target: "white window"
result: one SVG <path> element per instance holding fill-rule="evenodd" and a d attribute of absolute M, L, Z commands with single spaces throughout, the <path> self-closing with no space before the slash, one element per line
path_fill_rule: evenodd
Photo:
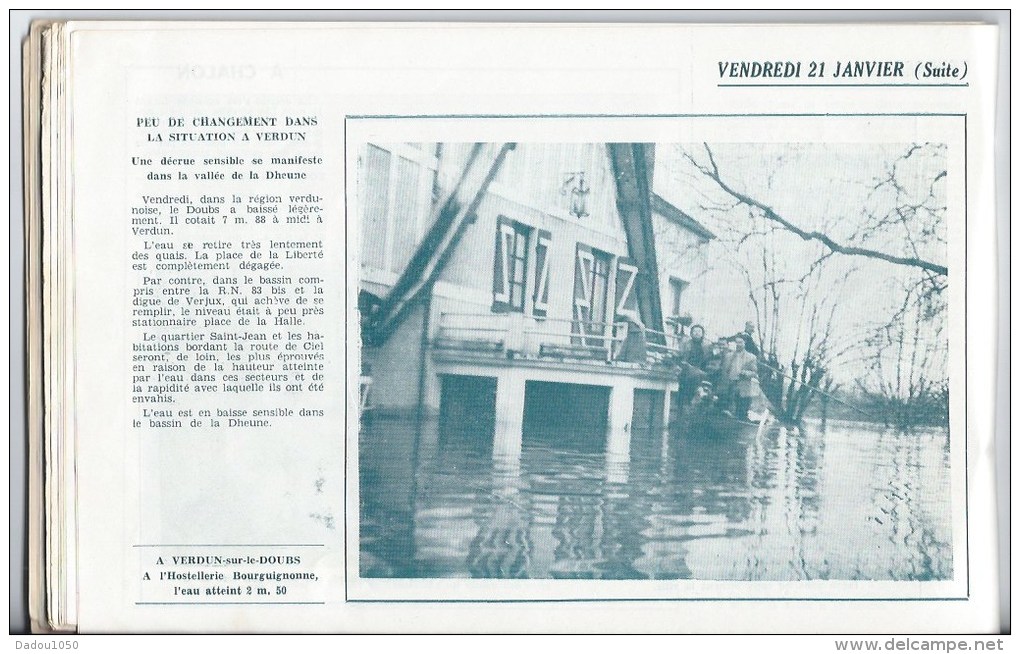
<path fill-rule="evenodd" d="M 528 257 L 531 228 L 515 221 L 499 216 L 497 223 L 496 241 L 493 274 L 493 311 L 501 311 L 524 312 L 527 283 Z"/>

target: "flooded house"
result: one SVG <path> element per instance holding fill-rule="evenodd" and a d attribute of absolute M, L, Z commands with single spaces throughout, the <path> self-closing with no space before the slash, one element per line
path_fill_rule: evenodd
<path fill-rule="evenodd" d="M 698 205 L 697 190 L 684 187 L 656 147 L 646 144 L 369 143 L 359 146 L 352 178 L 348 241 L 359 255 L 359 295 L 362 422 L 357 436 L 358 566 L 360 578 L 712 579 L 716 580 L 949 579 L 954 573 L 945 433 L 906 433 L 853 423 L 791 427 L 775 422 L 717 437 L 691 432 L 680 423 L 663 430 L 676 386 L 677 329 L 688 314 L 717 334 L 733 333 L 746 318 L 741 282 L 715 260 L 721 240 L 676 206 Z"/>
<path fill-rule="evenodd" d="M 680 318 L 706 297 L 696 281 L 708 264 L 698 249 L 714 237 L 705 227 L 655 192 L 655 146 L 641 143 L 585 144 L 507 143 L 369 143 L 358 154 L 356 215 L 360 255 L 359 309 L 361 316 L 362 408 L 373 416 L 401 416 L 440 421 L 439 435 L 470 431 L 477 447 L 498 458 L 519 459 L 524 441 L 574 440 L 580 449 L 628 458 L 635 425 L 661 425 L 668 417 L 677 382 L 674 364 Z"/>

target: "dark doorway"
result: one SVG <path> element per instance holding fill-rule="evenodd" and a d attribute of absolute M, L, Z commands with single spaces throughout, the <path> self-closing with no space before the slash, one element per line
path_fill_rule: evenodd
<path fill-rule="evenodd" d="M 456 450 L 482 454 L 491 452 L 495 431 L 495 406 L 497 382 L 496 378 L 453 375 L 442 375 L 441 380 L 440 414 L 439 429 L 439 447 L 444 450 Z"/>
<path fill-rule="evenodd" d="M 611 389 L 607 387 L 560 383 L 528 381 L 526 385 L 523 438 L 524 445 L 534 444 L 576 451 L 599 452 L 604 450 L 607 430 L 610 393 Z"/>

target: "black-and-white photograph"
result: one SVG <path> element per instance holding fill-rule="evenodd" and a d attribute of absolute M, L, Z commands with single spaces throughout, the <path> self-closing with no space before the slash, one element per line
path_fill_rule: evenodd
<path fill-rule="evenodd" d="M 1005 11 L 616 11 L 303 12 L 14 12 L 11 24 L 11 260 L 11 634 L 19 649 L 115 634 L 487 634 L 685 634 L 680 647 L 729 650 L 728 640 L 787 633 L 783 651 L 1001 650 L 1010 630 L 1009 251 L 1009 14 Z"/>
<path fill-rule="evenodd" d="M 358 572 L 361 578 L 808 580 L 951 580 L 963 554 L 954 550 L 950 442 L 950 349 L 947 227 L 948 215 L 949 144 L 942 142 L 701 142 L 371 142 L 352 144 L 357 202 L 350 217 L 359 230 L 360 387 Z"/>

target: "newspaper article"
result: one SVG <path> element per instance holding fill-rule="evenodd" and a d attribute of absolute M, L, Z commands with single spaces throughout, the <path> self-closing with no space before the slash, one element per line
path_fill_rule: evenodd
<path fill-rule="evenodd" d="M 78 615 L 81 631 L 771 631 L 994 630 L 997 619 L 990 417 L 992 357 L 990 267 L 967 248 L 991 242 L 990 167 L 994 29 L 980 26 L 775 26 L 653 27 L 150 25 L 82 25 L 73 31 L 75 325 L 77 337 Z"/>
<path fill-rule="evenodd" d="M 138 156 L 132 156 L 128 187 L 131 221 L 130 249 L 132 429 L 149 437 L 139 463 L 146 473 L 141 500 L 145 505 L 164 497 L 160 512 L 142 517 L 139 563 L 141 567 L 140 603 L 207 603 L 222 600 L 292 602 L 324 597 L 314 566 L 314 549 L 324 547 L 322 534 L 298 543 L 278 543 L 271 539 L 204 545 L 211 528 L 222 519 L 218 502 L 207 502 L 225 473 L 224 462 L 265 456 L 259 441 L 278 433 L 316 433 L 320 421 L 337 407 L 336 371 L 342 362 L 325 354 L 337 350 L 335 326 L 343 321 L 334 263 L 341 256 L 322 235 L 337 226 L 324 220 L 321 143 L 316 116 L 219 115 L 137 116 L 133 122 Z M 293 524 L 279 533 L 300 534 L 312 522 L 334 531 L 336 504 L 325 498 L 327 475 L 322 469 L 291 490 L 304 512 L 274 517 Z M 235 478 L 234 502 L 248 504 L 259 490 L 276 485 L 243 466 L 244 478 Z"/>

